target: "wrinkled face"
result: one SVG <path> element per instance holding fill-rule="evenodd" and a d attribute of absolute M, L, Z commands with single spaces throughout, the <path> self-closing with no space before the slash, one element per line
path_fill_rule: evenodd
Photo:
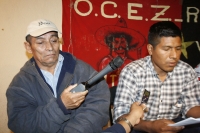
<path fill-rule="evenodd" d="M 59 52 L 59 45 L 60 47 L 58 35 L 56 32 L 49 32 L 47 33 L 37 37 L 32 37 L 31 39 L 31 43 L 30 45 L 27 41 L 25 44 L 25 45 L 27 52 L 32 54 L 36 62 L 39 67 L 44 69 L 49 67 L 56 66 L 58 60 Z"/>
<path fill-rule="evenodd" d="M 153 64 L 157 73 L 163 72 L 165 73 L 173 71 L 174 68 L 177 64 L 180 58 L 181 52 L 181 38 L 179 37 L 161 37 L 160 39 L 160 43 L 156 46 L 153 49 L 153 46 L 149 44 L 147 46 L 149 54 L 151 55 Z"/>

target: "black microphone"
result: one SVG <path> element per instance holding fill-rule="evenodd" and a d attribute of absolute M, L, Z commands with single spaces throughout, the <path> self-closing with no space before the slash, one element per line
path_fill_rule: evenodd
<path fill-rule="evenodd" d="M 106 67 L 94 76 L 87 81 L 80 84 L 71 90 L 72 94 L 73 93 L 84 91 L 93 85 L 96 81 L 100 80 L 103 76 L 112 71 L 113 71 L 121 66 L 124 62 L 124 60 L 119 56 L 118 56 L 112 60 Z"/>

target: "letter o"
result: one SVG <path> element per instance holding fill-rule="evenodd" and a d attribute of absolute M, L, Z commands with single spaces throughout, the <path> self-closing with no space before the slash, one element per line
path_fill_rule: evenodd
<path fill-rule="evenodd" d="M 93 8 L 92 3 L 88 0 L 76 0 L 74 4 L 74 9 L 78 15 L 79 14 L 81 16 L 87 16 L 91 13 Z M 87 2 L 89 6 L 89 11 L 85 13 L 80 12 L 77 7 L 78 7 L 79 2 Z"/>

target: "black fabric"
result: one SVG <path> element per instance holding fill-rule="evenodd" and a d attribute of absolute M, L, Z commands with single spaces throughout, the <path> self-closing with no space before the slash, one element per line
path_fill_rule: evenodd
<path fill-rule="evenodd" d="M 110 119 L 111 127 L 113 124 L 113 116 L 111 111 L 112 109 L 113 104 L 114 106 L 114 100 L 116 92 L 116 88 L 118 87 L 114 86 L 110 88 L 110 107 L 109 111 Z"/>
<path fill-rule="evenodd" d="M 189 64 L 194 68 L 200 63 L 200 57 L 199 59 L 200 55 L 200 52 L 197 46 L 196 42 L 194 42 L 194 43 L 186 48 L 188 57 L 187 59 L 182 53 L 180 59 L 185 62 Z"/>
<path fill-rule="evenodd" d="M 188 54 L 188 58 L 187 58 L 182 55 L 181 56 L 181 60 L 182 60 L 187 63 L 191 65 L 193 68 L 197 66 L 200 62 L 200 52 L 197 46 L 197 42 L 198 43 L 200 44 L 200 19 L 198 11 L 200 8 L 200 1 L 198 0 L 183 0 L 182 3 L 182 18 L 183 22 L 181 24 L 181 30 L 183 34 L 183 41 L 185 42 L 194 41 L 194 43 L 186 48 L 187 54 Z M 197 22 L 195 22 L 195 16 L 190 14 L 190 13 L 198 13 L 197 20 Z M 189 10 L 188 12 L 188 7 L 192 7 Z M 190 15 L 188 16 L 189 13 Z"/>

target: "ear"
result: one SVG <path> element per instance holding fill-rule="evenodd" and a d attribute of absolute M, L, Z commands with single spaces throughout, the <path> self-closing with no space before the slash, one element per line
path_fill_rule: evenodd
<path fill-rule="evenodd" d="M 149 55 L 152 55 L 153 51 L 153 46 L 151 44 L 147 44 L 147 48 Z"/>
<path fill-rule="evenodd" d="M 27 52 L 31 54 L 32 54 L 32 49 L 30 43 L 26 42 L 24 42 L 24 46 Z"/>

